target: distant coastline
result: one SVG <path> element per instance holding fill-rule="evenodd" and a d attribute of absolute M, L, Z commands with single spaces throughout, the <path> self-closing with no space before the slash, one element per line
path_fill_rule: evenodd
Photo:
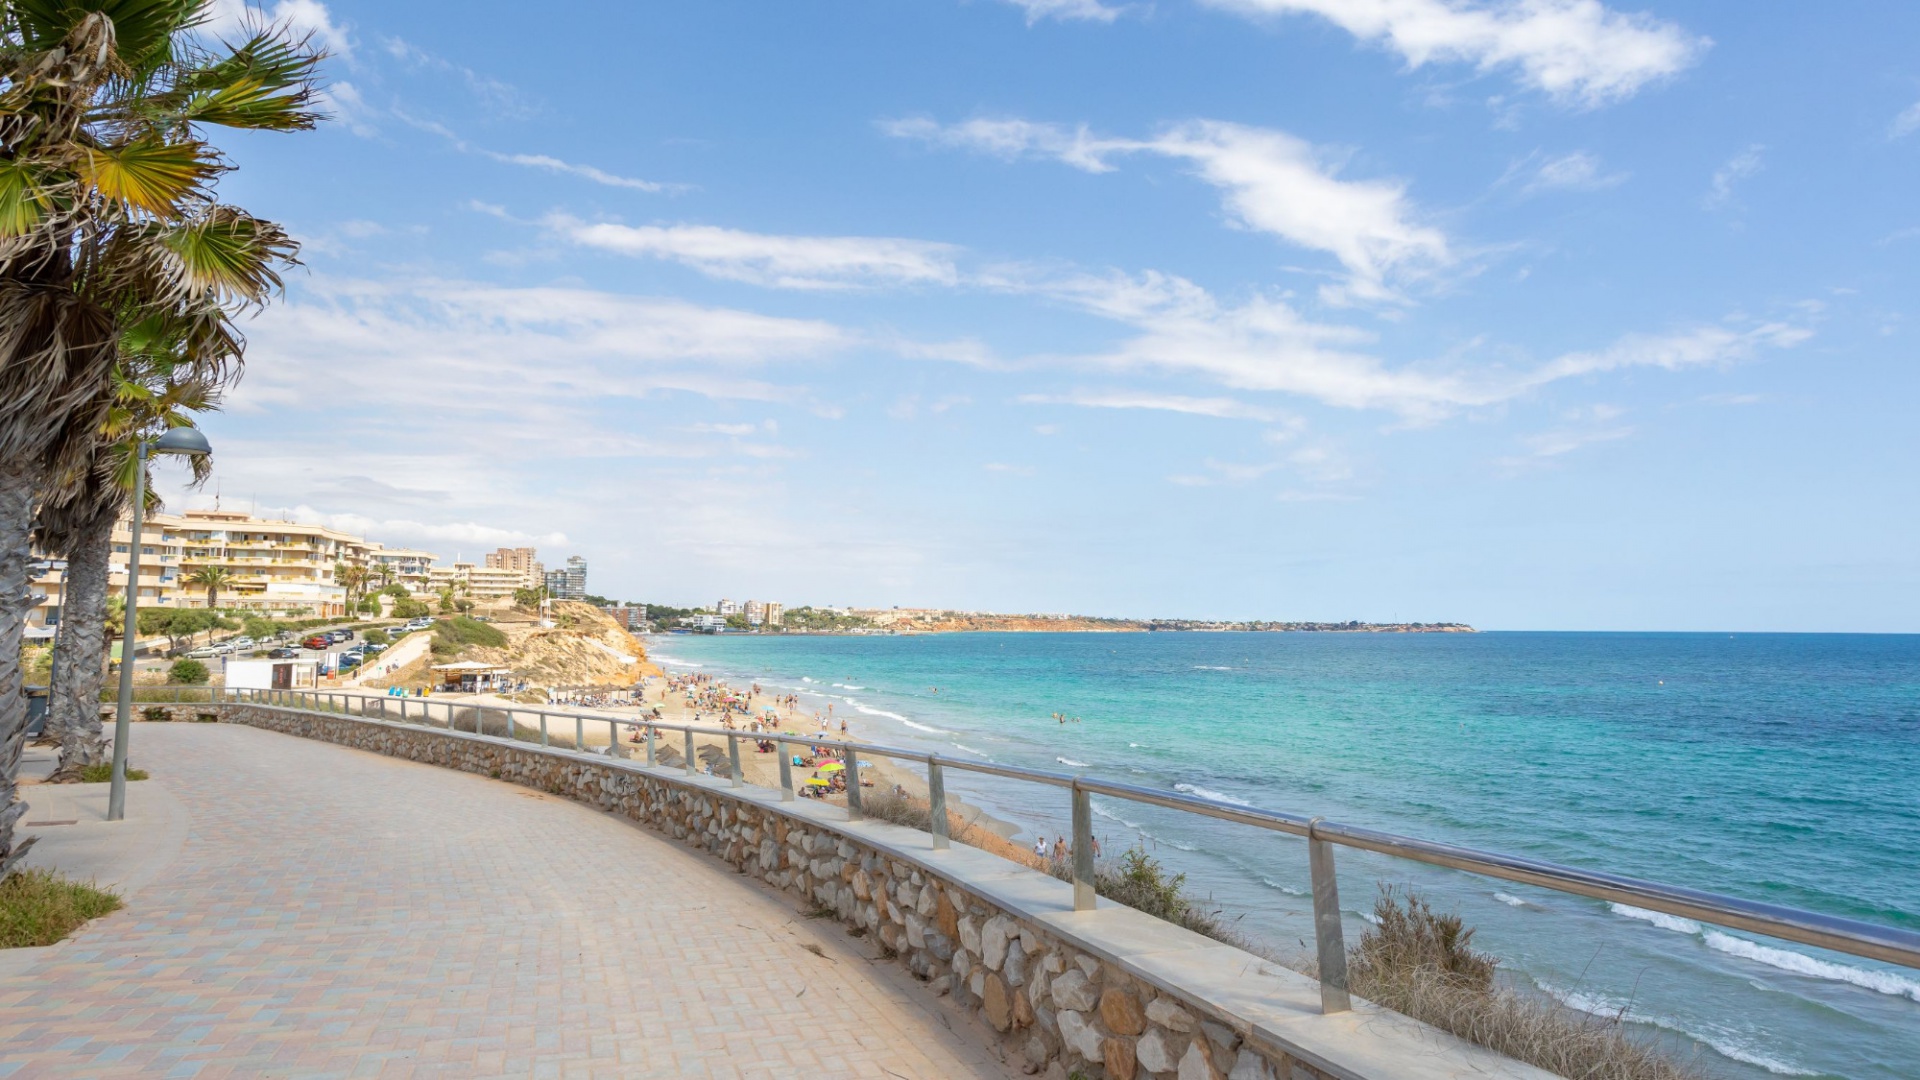
<path fill-rule="evenodd" d="M 819 609 L 806 607 L 786 610 L 784 624 L 760 631 L 791 634 L 898 635 L 990 632 L 1053 632 L 1114 633 L 1193 632 L 1415 633 L 1476 633 L 1474 626 L 1452 622 L 1431 623 L 1415 622 L 1374 623 L 1355 620 L 1339 622 L 1261 620 L 1129 619 L 1061 614 L 1012 614 L 934 609 Z"/>

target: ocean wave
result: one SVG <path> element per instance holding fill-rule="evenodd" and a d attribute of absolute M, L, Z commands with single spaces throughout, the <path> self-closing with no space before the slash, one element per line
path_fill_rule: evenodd
<path fill-rule="evenodd" d="M 898 722 L 905 726 L 925 732 L 939 734 L 947 734 L 946 730 L 936 728 L 910 719 L 897 713 L 884 710 L 877 709 L 849 700 L 849 704 L 853 705 L 857 712 L 867 715 L 887 718 Z"/>
<path fill-rule="evenodd" d="M 1248 807 L 1254 806 L 1246 801 L 1218 791 L 1197 785 L 1182 782 L 1174 785 L 1175 790 L 1184 793 L 1207 799 Z"/>
<path fill-rule="evenodd" d="M 1259 880 L 1269 887 L 1288 895 L 1299 897 L 1309 896 L 1310 892 L 1295 888 L 1277 881 L 1264 875 L 1260 875 Z"/>
<path fill-rule="evenodd" d="M 1088 763 L 1074 760 L 1061 756 L 1056 758 L 1056 762 L 1070 767 L 1079 768 L 1086 768 L 1091 767 Z"/>
<path fill-rule="evenodd" d="M 971 754 L 988 761 L 994 760 L 986 753 L 954 741 L 953 745 L 958 749 L 966 753 Z"/>
<path fill-rule="evenodd" d="M 1151 832 L 1142 824 L 1123 817 L 1110 809 L 1100 801 L 1089 799 L 1089 806 L 1094 815 L 1106 818 L 1126 827 L 1156 844 L 1164 844 L 1181 851 L 1192 852 L 1199 850 L 1196 846 L 1163 837 Z"/>
<path fill-rule="evenodd" d="M 698 668 L 705 666 L 700 663 L 668 656 L 655 652 L 650 655 L 650 659 L 662 664 L 679 667 Z"/>
<path fill-rule="evenodd" d="M 1546 994 L 1572 1009 L 1609 1020 L 1618 1018 L 1676 1033 L 1703 1044 L 1727 1059 L 1755 1066 L 1780 1076 L 1816 1076 L 1821 1074 L 1769 1056 L 1748 1044 L 1736 1040 L 1732 1034 L 1724 1032 L 1709 1033 L 1698 1031 L 1666 1017 L 1634 1012 L 1629 1003 L 1614 1000 L 1601 995 L 1561 989 L 1535 979 L 1535 984 Z"/>
<path fill-rule="evenodd" d="M 1615 914 L 1628 918 L 1646 922 L 1663 929 L 1690 935 L 1701 933 L 1703 928 L 1700 923 L 1693 920 L 1674 916 L 1615 902 L 1609 905 Z"/>
<path fill-rule="evenodd" d="M 833 687 L 849 690 L 863 690 L 868 688 L 861 685 L 833 683 Z"/>
<path fill-rule="evenodd" d="M 1194 665 L 1194 670 L 1229 671 L 1234 669 L 1226 666 L 1202 665 Z"/>
<path fill-rule="evenodd" d="M 1146 744 L 1142 744 L 1133 742 L 1129 742 L 1127 747 L 1135 749 L 1154 749 Z"/>
<path fill-rule="evenodd" d="M 801 678 L 801 682 L 809 684 L 817 682 L 810 677 L 802 676 Z"/>
<path fill-rule="evenodd" d="M 1610 907 L 1619 915 L 1648 922 L 1667 930 L 1699 936 L 1708 947 L 1717 951 L 1802 976 L 1845 983 L 1884 994 L 1920 1002 L 1920 983 L 1889 971 L 1864 968 L 1828 961 L 1790 950 L 1778 948 L 1704 927 L 1698 922 L 1613 902 Z"/>
<path fill-rule="evenodd" d="M 1819 959 L 1796 952 L 1769 946 L 1713 930 L 1706 930 L 1703 936 L 1705 943 L 1712 949 L 1799 975 L 1846 983 L 1885 994 L 1920 1002 L 1920 983 L 1887 971 L 1860 968 Z"/>
<path fill-rule="evenodd" d="M 1521 908 L 1531 906 L 1527 901 L 1503 892 L 1493 892 L 1493 898 L 1512 907 Z"/>

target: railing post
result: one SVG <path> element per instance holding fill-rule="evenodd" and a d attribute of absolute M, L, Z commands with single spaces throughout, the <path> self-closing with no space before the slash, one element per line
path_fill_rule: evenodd
<path fill-rule="evenodd" d="M 581 717 L 575 715 L 576 727 L 576 734 L 574 744 L 574 751 L 579 752 L 584 751 L 584 723 Z"/>
<path fill-rule="evenodd" d="M 844 752 L 843 758 L 845 766 L 844 770 L 847 780 L 847 795 L 849 814 L 849 820 L 856 821 L 864 818 L 861 799 L 858 752 L 849 746 Z"/>
<path fill-rule="evenodd" d="M 930 756 L 928 763 L 928 784 L 930 819 L 929 828 L 933 850 L 944 850 L 949 848 L 949 824 L 947 818 L 943 771 L 936 756 Z"/>
<path fill-rule="evenodd" d="M 728 734 L 728 743 L 731 787 L 739 788 L 743 782 L 741 774 L 742 770 L 739 746 L 739 738 L 737 734 Z"/>
<path fill-rule="evenodd" d="M 655 727 L 649 723 L 646 729 L 646 765 L 650 768 L 657 764 L 657 748 L 656 744 L 657 734 Z"/>
<path fill-rule="evenodd" d="M 1092 848 L 1092 825 L 1089 793 L 1076 780 L 1072 789 L 1072 821 L 1073 839 L 1072 843 L 1074 902 L 1074 911 L 1093 911 L 1096 906 L 1096 891 L 1094 885 L 1094 864 Z"/>
<path fill-rule="evenodd" d="M 548 715 L 544 712 L 540 712 L 540 736 L 541 744 L 544 748 L 550 745 L 548 725 Z"/>
<path fill-rule="evenodd" d="M 790 745 L 776 741 L 779 754 L 780 801 L 793 801 L 795 797 L 791 768 Z"/>
<path fill-rule="evenodd" d="M 608 757 L 617 759 L 624 758 L 625 754 L 618 733 L 618 722 L 614 720 L 609 720 L 609 748 Z"/>
<path fill-rule="evenodd" d="M 1350 1011 L 1347 960 L 1339 902 L 1333 845 L 1314 836 L 1321 818 L 1316 817 L 1309 823 L 1308 834 L 1312 895 L 1323 1014 Z"/>
<path fill-rule="evenodd" d="M 695 774 L 694 737 L 693 733 L 690 729 L 685 732 L 684 768 L 687 775 Z"/>

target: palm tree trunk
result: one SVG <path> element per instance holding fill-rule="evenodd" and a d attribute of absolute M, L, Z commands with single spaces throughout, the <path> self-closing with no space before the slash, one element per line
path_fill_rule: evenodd
<path fill-rule="evenodd" d="M 77 780 L 80 769 L 106 761 L 106 743 L 101 719 L 100 694 L 106 675 L 105 620 L 112 532 L 118 516 L 117 507 L 88 523 L 68 549 L 66 584 L 58 646 L 60 660 L 50 695 L 49 734 L 60 741 L 60 759 L 54 780 Z"/>
<path fill-rule="evenodd" d="M 31 838 L 15 843 L 14 828 L 29 806 L 17 800 L 19 763 L 28 721 L 20 658 L 26 614 L 32 605 L 30 590 L 31 531 L 37 473 L 17 460 L 0 461 L 0 880 L 4 879 L 35 841 Z"/>

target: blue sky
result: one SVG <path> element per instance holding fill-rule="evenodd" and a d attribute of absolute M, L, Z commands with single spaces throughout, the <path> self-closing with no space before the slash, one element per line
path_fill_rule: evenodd
<path fill-rule="evenodd" d="M 329 41 L 333 121 L 320 134 L 235 140 L 224 196 L 289 225 L 307 244 L 284 301 L 251 323 L 249 374 L 209 427 L 224 501 L 338 524 L 452 557 L 519 543 L 589 558 L 594 592 L 677 604 L 756 596 L 784 601 L 1202 617 L 1449 620 L 1513 629 L 1920 630 L 1920 377 L 1912 321 L 1920 231 L 1920 8 L 1569 0 L 852 0 L 836 3 L 575 4 L 530 19 L 525 4 L 279 0 L 267 10 Z"/>

